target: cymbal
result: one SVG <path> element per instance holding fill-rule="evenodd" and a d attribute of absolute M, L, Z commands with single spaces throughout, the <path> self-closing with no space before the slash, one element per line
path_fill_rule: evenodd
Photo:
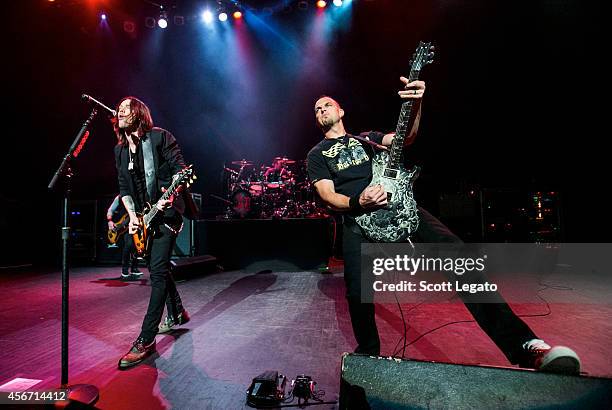
<path fill-rule="evenodd" d="M 275 157 L 273 161 L 275 162 L 279 161 L 285 164 L 292 164 L 296 162 L 295 160 L 292 160 L 286 157 Z"/>
<path fill-rule="evenodd" d="M 253 163 L 252 161 L 248 161 L 243 159 L 243 160 L 232 161 L 231 164 L 235 165 L 248 166 L 253 165 Z"/>

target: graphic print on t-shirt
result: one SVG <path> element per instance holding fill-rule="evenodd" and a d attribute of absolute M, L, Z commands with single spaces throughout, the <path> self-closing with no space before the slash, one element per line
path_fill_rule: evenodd
<path fill-rule="evenodd" d="M 326 151 L 322 151 L 322 155 L 328 158 L 328 163 L 335 172 L 343 171 L 353 166 L 359 165 L 370 160 L 370 159 L 363 147 L 355 138 L 349 138 L 348 145 L 344 145 L 339 141 Z"/>

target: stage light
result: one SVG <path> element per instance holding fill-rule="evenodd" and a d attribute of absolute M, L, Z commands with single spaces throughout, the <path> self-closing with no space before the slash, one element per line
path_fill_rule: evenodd
<path fill-rule="evenodd" d="M 207 24 L 208 24 L 212 23 L 213 19 L 213 15 L 211 11 L 207 10 L 202 13 L 202 20 Z"/>
<path fill-rule="evenodd" d="M 126 33 L 134 33 L 136 28 L 135 23 L 132 21 L 124 21 L 123 24 L 123 28 Z"/>
<path fill-rule="evenodd" d="M 341 0 L 333 0 L 333 4 L 337 7 L 341 7 L 343 3 L 343 1 Z"/>
<path fill-rule="evenodd" d="M 239 11 L 235 11 L 233 14 L 234 19 L 241 19 L 242 17 L 242 13 Z"/>
<path fill-rule="evenodd" d="M 219 21 L 223 22 L 227 21 L 228 17 L 227 13 L 223 12 L 220 12 L 218 16 Z"/>
<path fill-rule="evenodd" d="M 327 4 L 326 1 L 322 0 L 318 0 L 316 4 L 318 8 L 325 8 Z"/>
<path fill-rule="evenodd" d="M 168 24 L 168 19 L 167 14 L 162 6 L 161 8 L 160 6 L 160 14 L 159 18 L 157 22 L 158 26 L 163 29 L 167 28 Z"/>
<path fill-rule="evenodd" d="M 165 16 L 160 15 L 160 18 L 159 18 L 157 23 L 159 27 L 163 29 L 167 28 L 168 24 L 167 17 Z"/>
<path fill-rule="evenodd" d="M 103 12 L 100 16 L 101 20 L 105 21 L 107 20 L 107 16 L 106 13 Z"/>

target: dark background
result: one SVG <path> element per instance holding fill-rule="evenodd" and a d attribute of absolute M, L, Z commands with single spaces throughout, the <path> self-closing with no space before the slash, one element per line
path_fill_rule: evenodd
<path fill-rule="evenodd" d="M 302 12 L 295 1 L 244 1 L 256 9 L 246 15 L 242 25 L 214 23 L 215 30 L 207 28 L 197 17 L 206 2 L 181 1 L 165 2 L 171 22 L 167 30 L 146 28 L 145 17 L 157 15 L 158 9 L 145 1 L 26 1 L 6 3 L 10 19 L 2 28 L 5 103 L 2 170 L 3 184 L 0 228 L 5 234 L 1 263 L 58 261 L 61 191 L 48 192 L 47 185 L 90 109 L 79 98 L 85 92 L 113 106 L 125 95 L 136 95 L 149 105 L 156 125 L 173 131 L 200 178 L 192 190 L 203 194 L 205 216 L 213 215 L 221 206 L 207 195 L 221 192 L 221 172 L 224 162 L 245 158 L 262 165 L 279 155 L 301 160 L 322 135 L 314 125 L 313 105 L 318 96 L 330 93 L 346 109 L 345 124 L 349 133 L 371 130 L 393 131 L 399 111 L 399 76 L 408 73 L 409 60 L 420 39 L 435 43 L 436 61 L 422 71 L 427 88 L 419 137 L 408 158 L 424 167 L 416 187 L 419 202 L 437 213 L 440 195 L 484 188 L 502 188 L 524 193 L 540 190 L 560 191 L 565 242 L 609 242 L 606 196 L 608 153 L 603 147 L 608 135 L 602 128 L 604 103 L 598 97 L 605 84 L 601 59 L 603 40 L 595 12 L 578 0 L 501 2 L 481 0 L 467 1 L 444 0 L 430 1 L 355 0 L 343 13 L 327 8 L 323 17 L 311 6 Z M 74 161 L 74 199 L 111 198 L 118 191 L 112 151 L 116 140 L 108 121 L 100 114 L 93 124 L 91 136 L 82 154 Z M 125 33 L 123 21 L 134 21 L 135 33 Z M 109 15 L 108 23 L 101 26 L 98 13 L 104 9 Z M 173 15 L 185 16 L 185 25 L 175 26 Z M 267 16 L 263 6 L 273 7 L 274 13 Z"/>

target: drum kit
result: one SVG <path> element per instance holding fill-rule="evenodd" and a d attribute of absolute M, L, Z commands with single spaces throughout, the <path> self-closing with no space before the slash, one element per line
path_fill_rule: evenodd
<path fill-rule="evenodd" d="M 312 183 L 308 179 L 305 161 L 297 161 L 284 157 L 275 157 L 271 166 L 264 165 L 257 168 L 252 161 L 244 159 L 230 162 L 229 166 L 224 166 L 224 183 L 226 191 L 226 198 L 214 196 L 228 205 L 223 218 L 233 219 L 313 218 L 327 216 L 325 210 L 318 204 Z"/>

